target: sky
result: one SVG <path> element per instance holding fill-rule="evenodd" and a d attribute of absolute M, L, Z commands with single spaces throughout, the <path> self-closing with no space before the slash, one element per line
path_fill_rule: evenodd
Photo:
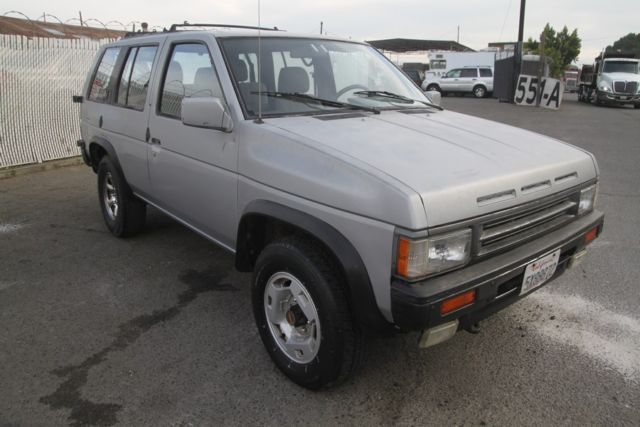
<path fill-rule="evenodd" d="M 447 40 L 456 40 L 458 25 L 460 28 L 460 43 L 477 50 L 486 47 L 490 41 L 515 41 L 517 37 L 520 0 L 397 0 L 393 1 L 371 0 L 261 0 L 261 22 L 263 26 L 276 26 L 289 32 L 306 33 L 319 33 L 322 20 L 326 34 L 361 40 L 392 38 L 409 38 Z M 133 21 L 146 21 L 152 26 L 167 27 L 172 23 L 183 21 L 251 25 L 256 25 L 258 20 L 258 0 L 182 0 L 176 1 L 154 0 L 110 0 L 104 1 L 82 0 L 2 0 L 0 14 L 16 9 L 34 20 L 45 13 L 54 15 L 63 21 L 77 17 L 80 10 L 84 19 L 94 18 L 106 23 L 117 20 L 126 25 Z M 565 25 L 572 31 L 576 27 L 583 42 L 579 62 L 590 63 L 602 48 L 630 32 L 640 32 L 640 0 L 529 0 L 526 7 L 525 28 L 525 40 L 529 37 L 537 38 L 547 21 L 558 31 Z M 118 24 L 110 22 L 109 27 L 119 28 Z"/>

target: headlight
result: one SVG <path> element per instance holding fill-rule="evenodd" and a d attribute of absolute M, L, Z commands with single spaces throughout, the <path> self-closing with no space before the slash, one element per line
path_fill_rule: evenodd
<path fill-rule="evenodd" d="M 397 243 L 396 266 L 396 274 L 409 279 L 413 279 L 449 270 L 466 264 L 470 258 L 471 240 L 471 230 L 467 229 L 458 232 L 419 239 L 412 239 L 404 236 L 400 236 Z"/>
<path fill-rule="evenodd" d="M 578 211 L 578 215 L 586 213 L 594 209 L 597 193 L 597 184 L 596 184 L 581 190 L 580 194 L 580 198 Z"/>
<path fill-rule="evenodd" d="M 609 92 L 611 91 L 611 87 L 605 83 L 601 83 L 599 87 L 600 90 L 602 91 Z"/>

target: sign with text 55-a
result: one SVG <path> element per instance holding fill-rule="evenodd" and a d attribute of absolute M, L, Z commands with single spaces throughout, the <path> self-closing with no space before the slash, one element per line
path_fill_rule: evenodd
<path fill-rule="evenodd" d="M 539 91 L 541 92 L 540 107 L 552 109 L 558 109 L 561 104 L 564 90 L 564 83 L 558 80 L 550 78 L 543 78 L 540 84 L 538 84 L 538 77 L 529 75 L 520 75 L 517 84 L 514 99 L 515 104 L 527 106 L 535 106 Z"/>

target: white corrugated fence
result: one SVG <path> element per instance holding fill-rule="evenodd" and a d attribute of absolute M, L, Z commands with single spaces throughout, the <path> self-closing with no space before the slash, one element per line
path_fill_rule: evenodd
<path fill-rule="evenodd" d="M 79 104 L 72 103 L 72 95 L 80 95 L 82 87 L 95 55 L 101 45 L 111 40 L 32 38 L 15 35 L 0 35 L 0 168 L 40 162 L 75 156 L 80 154 L 75 142 L 80 138 L 79 127 Z"/>

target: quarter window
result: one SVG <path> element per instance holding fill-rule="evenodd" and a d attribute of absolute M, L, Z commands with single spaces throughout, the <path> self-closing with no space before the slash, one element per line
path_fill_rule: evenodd
<path fill-rule="evenodd" d="M 487 68 L 481 68 L 480 71 L 480 77 L 493 77 L 492 70 Z"/>
<path fill-rule="evenodd" d="M 105 102 L 109 100 L 111 82 L 114 69 L 121 48 L 107 48 L 104 53 L 99 64 L 91 85 L 88 99 L 94 101 L 101 102 Z"/>
<path fill-rule="evenodd" d="M 203 44 L 195 43 L 176 44 L 172 50 L 166 70 L 161 93 L 159 110 L 162 114 L 177 118 L 181 118 L 181 102 L 184 97 L 222 97 L 222 90 L 207 48 Z"/>

